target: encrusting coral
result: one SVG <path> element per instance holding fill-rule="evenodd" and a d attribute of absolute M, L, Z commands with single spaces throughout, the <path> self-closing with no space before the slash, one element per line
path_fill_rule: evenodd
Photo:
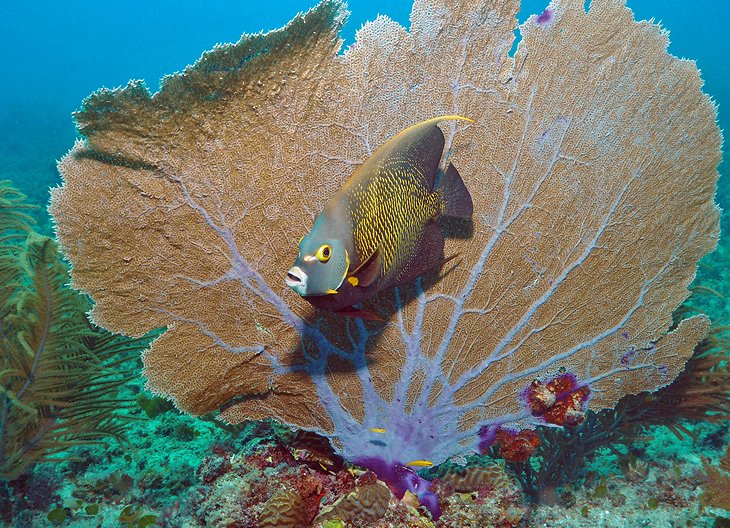
<path fill-rule="evenodd" d="M 532 459 L 507 461 L 526 494 L 536 501 L 540 501 L 543 494 L 565 484 L 577 482 L 585 474 L 585 463 L 601 449 L 616 443 L 629 442 L 645 435 L 648 427 L 663 425 L 679 436 L 691 433 L 683 423 L 688 420 L 721 423 L 730 419 L 730 345 L 726 336 L 727 328 L 720 327 L 712 330 L 706 339 L 700 342 L 683 370 L 671 384 L 653 393 L 645 392 L 635 395 L 628 395 L 621 399 L 615 408 L 589 413 L 585 421 L 575 428 L 539 428 L 536 448 Z"/>
<path fill-rule="evenodd" d="M 340 455 L 373 470 L 400 496 L 410 490 L 438 516 L 428 484 L 411 469 L 482 449 L 494 440 L 540 424 L 579 425 L 586 411 L 612 407 L 624 394 L 656 389 L 673 381 L 710 325 L 706 316 L 693 316 L 672 327 L 672 312 L 686 298 L 697 260 L 716 246 L 719 214 L 713 201 L 721 143 L 715 110 L 694 64 L 668 55 L 666 33 L 651 22 L 636 22 L 622 1 L 594 0 L 586 14 L 580 0 L 558 0 L 519 27 L 523 38 L 511 59 L 518 0 L 416 0 L 410 32 L 383 16 L 363 26 L 352 46 L 338 56 L 344 13 L 339 1 L 326 0 L 282 29 L 213 49 L 181 74 L 169 76 L 153 97 L 140 82 L 90 95 L 76 118 L 83 138 L 59 164 L 65 184 L 53 193 L 51 210 L 64 251 L 72 262 L 74 284 L 94 298 L 93 320 L 113 331 L 139 336 L 158 326 L 168 329 L 143 357 L 151 390 L 171 396 L 179 408 L 198 415 L 219 409 L 225 421 L 270 417 L 329 437 Z M 362 161 L 399 130 L 430 117 L 455 114 L 475 119 L 473 124 L 448 123 L 443 164 L 453 159 L 474 199 L 474 221 L 469 230 L 450 224 L 446 255 L 459 255 L 443 271 L 382 293 L 367 307 L 385 319 L 385 323 L 343 318 L 314 310 L 283 284 L 296 252 L 296 244 L 324 203 Z"/>
<path fill-rule="evenodd" d="M 123 438 L 125 422 L 124 403 L 117 395 L 119 387 L 135 375 L 132 359 L 149 343 L 148 339 L 132 339 L 116 336 L 90 324 L 85 315 L 90 306 L 88 300 L 68 286 L 68 272 L 53 240 L 32 232 L 23 197 L 6 182 L 0 182 L 0 363 L 0 479 L 13 480 L 34 463 L 65 459 L 58 455 L 74 446 L 98 442 L 105 437 Z"/>

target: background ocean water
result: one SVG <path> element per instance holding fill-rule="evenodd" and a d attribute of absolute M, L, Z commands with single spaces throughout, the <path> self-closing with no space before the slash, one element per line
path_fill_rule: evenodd
<path fill-rule="evenodd" d="M 50 236 L 52 227 L 45 210 L 49 188 L 61 183 L 55 162 L 71 148 L 77 136 L 71 115 L 94 90 L 125 85 L 131 79 L 144 79 L 151 90 L 156 91 L 163 76 L 184 69 L 217 43 L 236 42 L 242 33 L 265 31 L 285 25 L 293 16 L 312 7 L 317 0 L 258 1 L 246 0 L 173 0 L 109 2 L 43 0 L 0 4 L 0 56 L 3 60 L 0 88 L 0 180 L 9 179 L 38 205 L 39 230 Z M 180 526 L 178 519 L 210 516 L 230 494 L 230 489 L 209 487 L 207 503 L 186 500 L 184 496 L 211 476 L 230 453 L 240 454 L 245 437 L 250 444 L 263 443 L 275 433 L 255 425 L 229 433 L 207 421 L 177 413 L 171 405 L 145 392 L 140 375 L 125 387 L 125 396 L 138 403 L 138 421 L 128 429 L 136 452 L 134 458 L 119 448 L 109 456 L 102 448 L 87 451 L 88 466 L 63 465 L 61 470 L 37 468 L 31 482 L 51 481 L 62 498 L 52 494 L 28 519 L 31 524 L 16 523 L 11 526 L 46 526 L 46 516 L 83 493 L 85 502 L 74 505 L 73 520 L 62 521 L 68 526 L 98 526 L 91 521 L 106 515 L 106 526 L 116 526 L 133 499 L 144 505 L 139 511 L 158 517 L 159 526 Z M 617 526 L 608 519 L 596 521 L 601 511 L 609 517 L 638 508 L 657 510 L 655 490 L 688 486 L 677 493 L 677 502 L 691 496 L 696 503 L 703 482 L 701 457 L 710 456 L 715 464 L 728 444 L 728 427 L 701 424 L 692 427 L 696 438 L 677 439 L 665 428 L 652 428 L 650 447 L 631 446 L 628 454 L 649 464 L 616 478 L 618 464 L 612 453 L 591 461 L 588 474 L 571 505 L 567 498 L 554 515 L 561 520 L 567 510 L 573 512 L 574 524 L 543 524 L 539 526 Z M 727 20 L 728 0 L 626 0 L 638 19 L 657 19 L 670 33 L 670 53 L 697 61 L 707 92 L 719 105 L 719 127 L 730 131 L 730 33 Z M 709 312 L 716 326 L 730 324 L 730 244 L 722 240 L 718 251 L 704 261 L 698 282 L 726 296 L 702 299 L 698 307 Z M 411 1 L 351 0 L 348 4 L 351 15 L 343 33 L 346 47 L 354 41 L 355 33 L 364 22 L 384 13 L 408 28 Z M 672 496 L 663 496 L 651 525 L 662 528 L 689 526 L 679 513 L 684 506 L 671 504 Z M 726 146 L 717 200 L 725 210 L 730 208 L 730 168 Z M 549 0 L 523 0 L 519 22 L 543 11 Z M 634 482 L 634 491 L 625 491 L 626 506 L 604 496 L 625 481 Z M 241 455 L 238 477 L 231 471 L 231 486 L 246 483 L 243 468 L 248 467 Z M 87 524 L 82 513 L 99 501 L 101 508 Z M 670 472 L 677 474 L 662 487 L 657 479 Z M 16 506 L 25 507 L 32 501 L 15 496 Z M 708 521 L 693 526 L 729 526 Z M 725 233 L 730 227 L 727 213 L 722 220 Z M 272 477 L 268 485 L 272 488 L 282 483 Z M 592 510 L 584 514 L 581 508 L 590 502 Z M 4 506 L 0 480 L 0 514 Z M 553 515 L 549 509 L 541 513 L 545 519 Z M 227 526 L 211 521 L 208 526 Z"/>

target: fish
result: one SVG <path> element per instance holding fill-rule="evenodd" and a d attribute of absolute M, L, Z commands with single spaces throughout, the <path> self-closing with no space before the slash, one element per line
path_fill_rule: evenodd
<path fill-rule="evenodd" d="M 420 460 L 414 460 L 407 463 L 406 466 L 419 467 L 430 467 L 434 465 L 432 461 L 426 460 L 418 459 Z"/>
<path fill-rule="evenodd" d="M 357 307 L 386 288 L 407 283 L 443 264 L 444 237 L 435 221 L 442 216 L 469 219 L 473 213 L 472 197 L 452 162 L 441 175 L 440 167 L 445 141 L 438 123 L 449 120 L 474 122 L 468 118 L 456 115 L 447 115 L 426 120 L 406 128 L 387 141 L 356 169 L 348 180 L 327 202 L 317 216 L 311 229 L 298 243 L 299 252 L 285 279 L 286 285 L 316 307 L 348 316 L 378 320 L 380 316 Z"/>

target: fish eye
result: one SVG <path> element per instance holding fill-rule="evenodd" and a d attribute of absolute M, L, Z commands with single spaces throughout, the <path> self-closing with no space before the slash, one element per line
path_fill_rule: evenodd
<path fill-rule="evenodd" d="M 320 247 L 315 254 L 315 258 L 319 261 L 323 263 L 328 261 L 331 257 L 332 249 L 330 246 L 325 244 Z"/>

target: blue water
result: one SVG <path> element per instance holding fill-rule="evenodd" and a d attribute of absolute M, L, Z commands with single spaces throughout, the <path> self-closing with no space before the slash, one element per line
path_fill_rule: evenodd
<path fill-rule="evenodd" d="M 0 10 L 0 57 L 4 58 L 0 87 L 0 127 L 3 137 L 0 153 L 4 158 L 20 152 L 27 160 L 14 177 L 27 192 L 38 181 L 36 175 L 49 171 L 48 157 L 56 158 L 64 153 L 73 142 L 74 130 L 70 114 L 88 94 L 102 86 L 113 87 L 126 84 L 129 79 L 145 79 L 153 90 L 161 77 L 184 68 L 217 43 L 236 42 L 243 32 L 254 32 L 281 27 L 297 13 L 311 7 L 315 1 L 290 0 L 277 2 L 164 0 L 152 2 L 141 0 L 112 3 L 86 0 L 56 1 L 43 0 L 30 2 L 4 2 Z M 720 105 L 721 128 L 730 129 L 730 114 L 724 110 L 730 106 L 730 34 L 726 17 L 727 0 L 679 1 L 629 0 L 628 4 L 640 19 L 654 18 L 671 31 L 670 52 L 696 60 L 706 82 L 706 89 Z M 353 42 L 356 30 L 366 21 L 384 13 L 405 26 L 409 24 L 410 1 L 352 0 L 349 4 L 351 15 L 343 35 L 346 45 Z M 520 20 L 545 9 L 547 0 L 524 0 Z"/>

